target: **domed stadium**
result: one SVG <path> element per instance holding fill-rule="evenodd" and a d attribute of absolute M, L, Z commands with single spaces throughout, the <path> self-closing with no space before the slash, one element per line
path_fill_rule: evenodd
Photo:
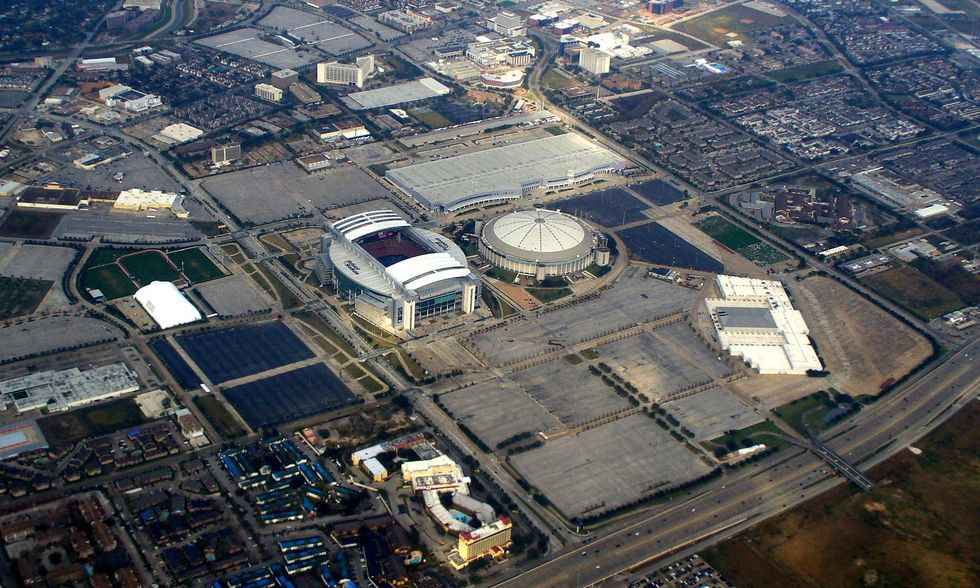
<path fill-rule="evenodd" d="M 488 261 L 500 268 L 541 279 L 573 273 L 584 269 L 595 263 L 602 265 L 608 264 L 608 250 L 600 245 L 601 236 L 583 221 L 564 213 L 542 209 L 531 209 L 512 212 L 490 220 L 482 229 L 479 244 L 479 253 Z"/>

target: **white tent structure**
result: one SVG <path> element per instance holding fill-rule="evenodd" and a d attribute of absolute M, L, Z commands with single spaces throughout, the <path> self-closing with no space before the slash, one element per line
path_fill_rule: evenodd
<path fill-rule="evenodd" d="M 190 303 L 172 283 L 163 281 L 154 281 L 138 290 L 133 296 L 160 327 L 164 329 L 201 320 L 203 315 Z"/>

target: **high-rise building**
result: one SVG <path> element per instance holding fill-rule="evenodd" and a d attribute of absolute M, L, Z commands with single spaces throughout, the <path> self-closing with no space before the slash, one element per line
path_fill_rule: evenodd
<path fill-rule="evenodd" d="M 460 533 L 456 553 L 459 558 L 449 557 L 455 567 L 464 567 L 476 560 L 485 557 L 500 557 L 511 544 L 512 521 L 509 517 L 500 516 L 497 521 L 483 526 L 473 531 Z"/>
<path fill-rule="evenodd" d="M 271 80 L 270 84 L 282 90 L 287 90 L 291 84 L 298 82 L 298 74 L 296 71 L 289 69 L 285 69 L 281 70 L 275 71 L 271 74 Z"/>
<path fill-rule="evenodd" d="M 241 145 L 236 143 L 229 144 L 212 146 L 211 151 L 212 164 L 219 165 L 241 158 Z"/>
<path fill-rule="evenodd" d="M 611 59 L 611 55 L 600 49 L 595 47 L 583 47 L 579 55 L 579 64 L 581 68 L 593 74 L 600 75 L 610 72 Z"/>
<path fill-rule="evenodd" d="M 375 70 L 375 61 L 372 55 L 357 57 L 354 64 L 343 64 L 335 61 L 317 64 L 317 83 L 324 84 L 354 85 L 360 89 Z"/>
<path fill-rule="evenodd" d="M 268 84 L 260 83 L 255 86 L 255 95 L 260 98 L 273 102 L 281 102 L 283 98 L 283 91 L 276 87 Z"/>

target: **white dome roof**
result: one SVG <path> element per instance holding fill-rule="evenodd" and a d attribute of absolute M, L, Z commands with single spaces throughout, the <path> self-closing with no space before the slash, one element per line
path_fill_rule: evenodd
<path fill-rule="evenodd" d="M 552 253 L 566 251 L 577 247 L 586 237 L 586 231 L 578 220 L 557 212 L 541 209 L 535 209 L 515 212 L 502 216 L 493 223 L 493 234 L 503 243 L 524 251 L 534 253 Z"/>

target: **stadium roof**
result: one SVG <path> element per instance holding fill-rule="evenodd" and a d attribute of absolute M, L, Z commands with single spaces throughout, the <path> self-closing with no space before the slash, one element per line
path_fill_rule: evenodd
<path fill-rule="evenodd" d="M 201 314 L 181 293 L 172 283 L 163 281 L 154 281 L 138 290 L 134 295 L 136 299 L 159 326 L 164 329 L 201 320 Z"/>
<path fill-rule="evenodd" d="M 496 218 L 487 223 L 482 235 L 483 240 L 491 249 L 508 256 L 537 261 L 554 261 L 574 258 L 591 253 L 594 244 L 593 233 L 587 225 L 575 218 L 563 213 L 542 209 L 516 211 Z"/>
<path fill-rule="evenodd" d="M 411 226 L 407 222 L 391 210 L 378 210 L 355 214 L 333 223 L 333 227 L 337 230 L 347 239 L 352 241 L 369 234 L 389 229 Z"/>
<path fill-rule="evenodd" d="M 593 173 L 626 168 L 626 161 L 618 155 L 576 133 L 567 133 L 543 138 L 390 170 L 386 174 L 387 178 L 430 208 L 442 208 L 449 211 L 486 201 L 519 198 L 527 190 L 552 183 L 578 180 Z"/>
<path fill-rule="evenodd" d="M 417 80 L 371 90 L 352 93 L 342 99 L 352 110 L 364 110 L 380 108 L 400 104 L 414 102 L 448 94 L 452 91 L 432 77 L 427 77 Z"/>

